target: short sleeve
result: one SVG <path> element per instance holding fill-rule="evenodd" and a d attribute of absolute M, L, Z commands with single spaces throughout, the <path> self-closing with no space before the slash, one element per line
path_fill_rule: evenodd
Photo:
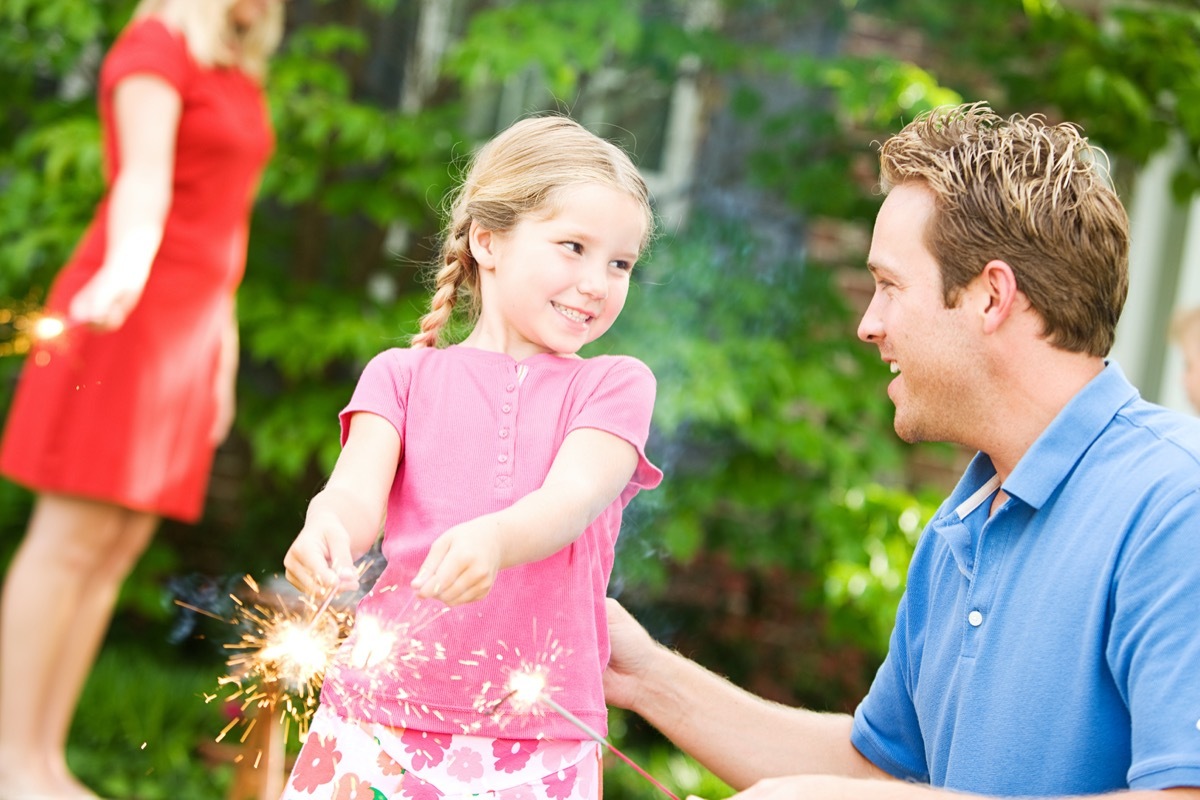
<path fill-rule="evenodd" d="M 184 38 L 166 27 L 161 21 L 153 18 L 146 18 L 134 22 L 124 30 L 109 52 L 102 67 L 100 79 L 101 92 L 110 94 L 120 80 L 134 74 L 153 74 L 163 79 L 182 94 L 187 81 L 191 62 Z"/>
<path fill-rule="evenodd" d="M 1113 596 L 1112 619 L 1107 654 L 1112 673 L 1127 703 L 1131 721 L 1131 763 L 1127 781 L 1131 789 L 1161 789 L 1179 786 L 1200 786 L 1200 684 L 1195 669 L 1200 660 L 1200 563 L 1196 556 L 1196 521 L 1200 516 L 1200 491 L 1191 488 L 1182 498 L 1162 505 L 1167 507 L 1159 520 L 1125 549 Z"/>
<path fill-rule="evenodd" d="M 638 464 L 622 499 L 626 504 L 639 489 L 653 489 L 660 484 L 663 474 L 646 456 L 645 449 L 651 423 L 656 392 L 656 382 L 652 372 L 646 365 L 634 358 L 620 357 L 614 360 L 611 367 L 605 371 L 582 407 L 570 422 L 567 431 L 583 428 L 592 428 L 605 431 L 626 440 L 636 448 L 638 455 Z"/>
<path fill-rule="evenodd" d="M 411 351 L 393 347 L 372 358 L 365 367 L 348 404 L 339 414 L 342 444 L 345 444 L 349 431 L 351 417 L 357 412 L 369 412 L 384 418 L 393 424 L 402 440 L 406 416 L 408 392 L 412 377 Z"/>
<path fill-rule="evenodd" d="M 887 656 L 879 669 L 867 694 L 854 713 L 851 742 L 860 753 L 879 768 L 896 778 L 924 783 L 929 781 L 929 772 L 915 706 L 905 676 L 904 656 L 906 644 L 900 639 L 907 620 L 907 592 L 900 602 Z"/>

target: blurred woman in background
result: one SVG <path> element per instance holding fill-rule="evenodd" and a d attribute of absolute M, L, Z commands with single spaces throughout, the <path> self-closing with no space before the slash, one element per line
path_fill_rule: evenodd
<path fill-rule="evenodd" d="M 201 516 L 214 450 L 231 429 L 238 346 L 234 296 L 244 271 L 251 207 L 274 142 L 262 88 L 268 58 L 282 34 L 282 0 L 143 0 L 103 62 L 97 89 L 108 188 L 85 235 L 50 290 L 45 311 L 66 323 L 64 334 L 34 346 L 23 368 L 0 445 L 0 473 L 37 493 L 28 529 L 5 578 L 0 616 L 0 798 L 95 798 L 66 766 L 65 747 L 73 712 L 106 633 L 120 586 L 147 546 L 162 516 L 193 523 Z"/>

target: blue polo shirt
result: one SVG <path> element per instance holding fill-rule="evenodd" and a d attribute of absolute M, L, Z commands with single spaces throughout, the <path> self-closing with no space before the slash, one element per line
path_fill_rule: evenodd
<path fill-rule="evenodd" d="M 921 537 L 913 557 L 887 657 L 854 717 L 852 743 L 865 757 L 893 776 L 961 791 L 1004 796 L 1070 795 L 1200 785 L 1200 421 L 1145 402 L 1112 362 L 1068 404 L 1022 458 L 1002 488 L 1009 497 L 990 519 L 987 510 L 1000 483 L 989 458 L 979 453 Z"/>

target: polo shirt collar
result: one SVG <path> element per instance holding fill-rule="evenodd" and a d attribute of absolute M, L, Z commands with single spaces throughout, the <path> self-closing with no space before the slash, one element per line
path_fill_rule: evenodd
<path fill-rule="evenodd" d="M 1073 397 L 1021 458 L 1003 486 L 1004 492 L 1036 509 L 1040 508 L 1064 480 L 1120 410 L 1138 397 L 1138 392 L 1115 362 L 1107 361 L 1104 369 Z"/>
<path fill-rule="evenodd" d="M 1070 400 L 1019 461 L 1003 487 L 1007 494 L 1036 509 L 1044 504 L 1120 410 L 1138 396 L 1137 390 L 1131 385 L 1115 362 L 1106 362 L 1106 367 Z M 981 452 L 976 454 L 939 515 L 931 523 L 932 530 L 941 536 L 951 553 L 961 574 L 970 579 L 974 569 L 975 532 L 964 520 L 997 491 L 1000 481 L 990 457 Z"/>

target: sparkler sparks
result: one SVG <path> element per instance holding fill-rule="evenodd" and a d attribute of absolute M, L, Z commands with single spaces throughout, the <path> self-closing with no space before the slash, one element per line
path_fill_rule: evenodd
<path fill-rule="evenodd" d="M 24 304 L 0 307 L 0 357 L 12 355 L 23 355 L 29 352 L 34 344 L 48 342 L 61 336 L 75 324 L 60 317 L 48 314 Z"/>
<path fill-rule="evenodd" d="M 246 712 L 254 708 L 255 714 L 278 715 L 286 728 L 293 721 L 303 733 L 318 702 L 324 675 L 349 627 L 350 613 L 331 608 L 334 592 L 328 593 L 319 603 L 310 597 L 302 597 L 300 607 L 287 603 L 278 595 L 267 603 L 257 584 L 249 575 L 244 580 L 258 600 L 248 603 L 236 595 L 230 595 L 235 604 L 235 624 L 242 628 L 240 640 L 224 646 L 237 652 L 226 661 L 232 672 L 218 680 L 219 685 L 234 688 L 225 699 L 240 702 L 241 715 L 230 723 L 216 740 L 221 741 L 238 723 L 245 723 L 244 742 L 256 721 L 247 717 Z"/>
<path fill-rule="evenodd" d="M 220 743 L 239 725 L 244 727 L 239 740 L 244 746 L 258 724 L 281 725 L 285 739 L 293 723 L 302 738 L 324 691 L 356 710 L 369 711 L 380 698 L 373 695 L 371 688 L 404 680 L 420 678 L 419 667 L 433 659 L 444 659 L 444 649 L 438 645 L 426 646 L 416 634 L 448 609 L 444 604 L 412 597 L 404 607 L 401 620 L 385 621 L 364 613 L 355 618 L 356 597 L 340 597 L 335 590 L 317 596 L 296 594 L 287 584 L 275 591 L 263 591 L 251 576 L 242 578 L 250 593 L 229 593 L 233 606 L 229 619 L 177 599 L 178 606 L 238 627 L 239 639 L 223 646 L 233 652 L 226 662 L 230 672 L 218 679 L 219 691 L 205 698 L 208 702 L 220 698 L 236 706 L 237 714 L 215 739 Z M 373 674 L 366 691 L 356 683 L 352 691 L 343 685 L 343 669 L 360 676 L 365 671 Z M 387 699 L 403 702 L 406 712 L 416 716 L 424 708 L 406 703 L 407 695 L 402 687 L 399 696 L 390 693 Z M 360 578 L 372 565 L 369 560 L 359 565 Z M 396 587 L 383 587 L 377 591 L 394 591 Z"/>
<path fill-rule="evenodd" d="M 539 704 L 551 709 L 577 728 L 589 738 L 607 748 L 610 752 L 628 765 L 660 791 L 672 800 L 679 800 L 679 798 L 628 756 L 580 719 L 563 707 L 551 697 L 547 687 L 547 672 L 544 668 L 535 666 L 512 670 L 504 687 L 508 692 L 499 700 L 500 704 L 508 702 L 519 708 L 531 708 Z"/>

